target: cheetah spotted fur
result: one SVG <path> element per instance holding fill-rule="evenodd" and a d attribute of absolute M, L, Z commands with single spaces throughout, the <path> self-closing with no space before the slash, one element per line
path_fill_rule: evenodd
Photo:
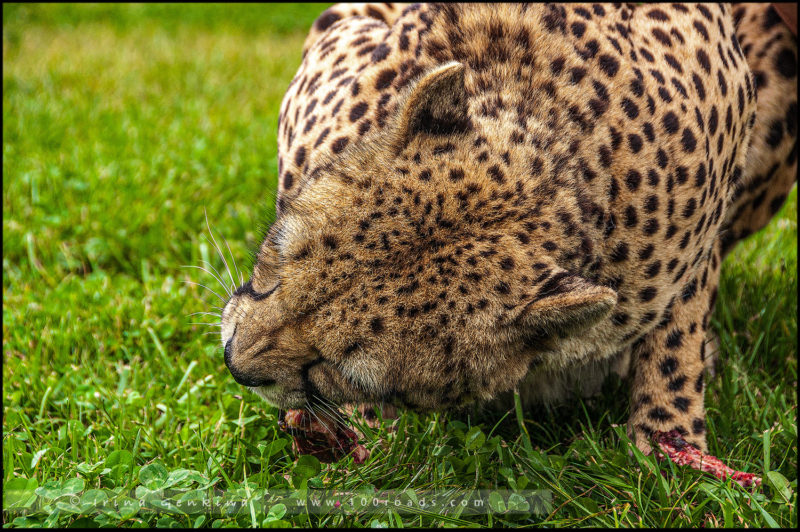
<path fill-rule="evenodd" d="M 780 208 L 797 177 L 796 39 L 767 4 L 564 4 L 532 5 L 340 4 L 319 16 L 305 42 L 302 64 L 287 90 L 279 115 L 279 184 L 276 219 L 259 249 L 252 276 L 228 301 L 221 320 L 226 362 L 235 379 L 282 408 L 300 408 L 308 401 L 385 402 L 422 410 L 450 408 L 476 401 L 491 401 L 518 387 L 527 403 L 557 400 L 577 385 L 590 393 L 610 370 L 629 375 L 631 383 L 629 432 L 645 453 L 652 432 L 675 430 L 705 451 L 704 375 L 709 353 L 709 321 L 715 301 L 722 259 L 737 241 L 761 229 Z"/>

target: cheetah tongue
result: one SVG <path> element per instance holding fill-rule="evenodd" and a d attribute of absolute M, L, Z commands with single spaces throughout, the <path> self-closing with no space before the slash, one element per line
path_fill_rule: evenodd
<path fill-rule="evenodd" d="M 279 424 L 279 428 L 293 435 L 296 451 L 300 454 L 309 454 L 318 458 L 321 462 L 328 463 L 337 461 L 351 453 L 356 464 L 362 464 L 369 456 L 369 451 L 362 445 L 358 444 L 358 437 L 355 432 L 345 425 L 320 413 L 313 414 L 305 409 L 287 410 Z"/>
<path fill-rule="evenodd" d="M 654 437 L 660 448 L 670 459 L 678 465 L 687 465 L 694 469 L 711 473 L 719 479 L 724 480 L 729 477 L 743 487 L 747 488 L 761 485 L 762 479 L 754 474 L 737 471 L 727 466 L 715 457 L 704 453 L 694 446 L 684 440 L 678 431 L 674 430 L 667 432 L 657 432 Z"/>

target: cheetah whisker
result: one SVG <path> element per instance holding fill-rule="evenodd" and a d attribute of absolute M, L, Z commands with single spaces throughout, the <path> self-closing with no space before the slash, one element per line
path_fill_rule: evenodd
<path fill-rule="evenodd" d="M 226 239 L 222 235 L 221 238 L 225 244 L 229 254 L 236 273 L 240 281 L 240 285 L 244 284 L 243 281 L 243 276 L 241 272 L 240 272 L 236 263 L 235 258 Z"/>
<path fill-rule="evenodd" d="M 345 418 L 337 411 L 324 404 L 325 403 L 318 402 L 317 405 L 320 409 L 331 417 L 335 418 L 338 421 L 344 424 L 346 423 Z M 315 395 L 317 401 L 320 401 L 319 397 Z"/>
<path fill-rule="evenodd" d="M 226 299 L 221 296 L 216 292 L 210 288 L 205 285 L 191 281 L 182 281 L 186 284 L 190 284 L 199 286 L 205 288 L 217 297 L 224 303 L 228 302 L 227 301 Z"/>
<path fill-rule="evenodd" d="M 210 275 L 221 284 L 221 285 L 225 290 L 227 295 L 230 296 L 230 294 L 228 291 L 227 287 L 222 283 L 221 279 L 208 270 L 202 267 L 193 265 L 185 265 L 180 267 L 185 268 L 193 268 L 201 270 Z"/>
<path fill-rule="evenodd" d="M 187 317 L 195 316 L 196 315 L 208 315 L 216 317 L 222 316 L 218 313 L 212 312 L 193 312 L 195 313 L 188 314 Z"/>
<path fill-rule="evenodd" d="M 228 274 L 232 283 L 232 289 L 235 290 L 236 284 L 231 273 L 230 268 L 226 259 L 224 255 L 221 251 L 217 243 L 210 226 L 205 208 L 204 209 L 205 218 L 208 230 L 213 242 L 215 248 L 222 259 L 225 266 Z"/>
<path fill-rule="evenodd" d="M 307 399 L 305 401 L 305 407 L 323 427 L 329 429 L 335 427 L 328 427 L 328 424 L 323 421 L 317 414 L 313 406 L 309 403 Z M 344 452 L 344 448 L 341 442 L 337 437 L 336 442 L 340 450 Z"/>
<path fill-rule="evenodd" d="M 346 425 L 348 421 L 343 415 L 336 406 L 314 393 L 314 398 L 318 401 L 317 404 L 321 409 L 341 423 Z"/>
<path fill-rule="evenodd" d="M 222 276 L 216 268 L 209 262 L 205 260 L 200 261 L 209 267 L 215 272 L 220 283 L 224 285 L 223 281 L 222 280 Z M 231 295 L 230 292 L 229 295 Z M 227 287 L 226 290 L 227 292 Z"/>
<path fill-rule="evenodd" d="M 224 284 L 226 293 L 231 294 L 235 289 L 235 282 L 232 276 L 228 265 L 223 256 L 223 262 L 227 273 L 232 282 L 230 287 Z M 222 257 L 221 252 L 216 243 L 213 239 L 209 239 L 204 233 L 203 238 L 210 244 L 212 245 L 219 256 Z M 224 275 L 215 269 L 220 277 L 220 280 Z M 210 264 L 208 262 L 203 260 L 202 262 L 206 264 Z"/>

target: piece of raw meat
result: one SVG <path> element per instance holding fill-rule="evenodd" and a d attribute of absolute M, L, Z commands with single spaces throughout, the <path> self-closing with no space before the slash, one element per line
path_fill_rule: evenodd
<path fill-rule="evenodd" d="M 351 429 L 342 423 L 320 413 L 312 413 L 303 409 L 287 410 L 279 423 L 279 427 L 293 436 L 296 450 L 300 454 L 310 454 L 325 463 L 335 462 L 352 452 L 353 459 L 356 464 L 364 463 L 369 456 L 369 452 L 364 446 L 359 444 L 357 434 Z"/>
<path fill-rule="evenodd" d="M 727 466 L 714 456 L 705 454 L 697 448 L 685 441 L 677 430 L 666 432 L 658 432 L 653 436 L 656 442 L 665 455 L 678 465 L 687 465 L 697 470 L 708 472 L 720 479 L 724 480 L 729 477 L 743 487 L 748 488 L 761 485 L 762 479 L 754 474 L 737 471 Z"/>

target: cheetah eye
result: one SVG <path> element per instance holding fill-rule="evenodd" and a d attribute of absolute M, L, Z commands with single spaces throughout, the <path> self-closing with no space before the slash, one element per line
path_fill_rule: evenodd
<path fill-rule="evenodd" d="M 274 293 L 280 285 L 280 282 L 274 284 L 272 287 L 265 291 L 258 291 L 253 285 L 252 279 L 239 287 L 234 293 L 235 296 L 244 295 L 248 296 L 251 300 L 260 301 L 266 299 Z"/>

